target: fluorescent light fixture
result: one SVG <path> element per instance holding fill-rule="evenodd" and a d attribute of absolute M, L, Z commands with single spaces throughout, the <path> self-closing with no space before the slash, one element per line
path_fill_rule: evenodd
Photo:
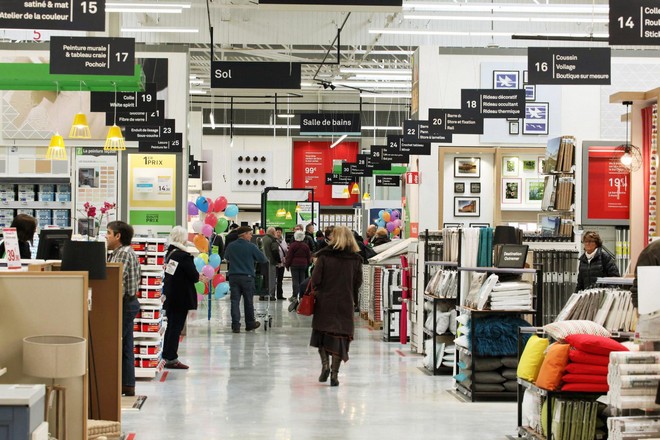
<path fill-rule="evenodd" d="M 303 81 L 302 80 L 300 84 L 302 88 L 303 87 L 309 87 L 316 86 L 316 84 L 311 82 Z"/>
<path fill-rule="evenodd" d="M 609 23 L 609 18 L 583 17 L 525 17 L 521 16 L 517 17 L 509 16 L 479 16 L 457 15 L 453 16 L 439 15 L 424 15 L 406 14 L 403 18 L 411 20 L 426 20 L 459 21 L 514 22 L 529 22 L 533 23 L 537 22 L 560 23 Z"/>
<path fill-rule="evenodd" d="M 130 2 L 110 1 L 106 1 L 106 11 L 110 7 L 135 8 L 150 8 L 154 13 L 156 9 L 167 8 L 190 9 L 191 7 L 191 2 L 165 2 L 167 1 L 159 2 Z"/>
<path fill-rule="evenodd" d="M 412 69 L 404 68 L 383 69 L 377 68 L 340 68 L 340 73 L 355 74 L 367 74 L 390 75 L 408 75 L 412 74 Z"/>
<path fill-rule="evenodd" d="M 137 8 L 115 7 L 107 7 L 105 12 L 116 13 L 164 13 L 179 14 L 184 11 L 181 9 L 169 9 L 161 8 L 157 9 L 149 8 Z"/>
<path fill-rule="evenodd" d="M 121 30 L 122 32 L 143 33 L 198 33 L 200 29 L 196 28 L 167 27 L 139 27 L 137 28 L 122 28 Z"/>
<path fill-rule="evenodd" d="M 565 13 L 572 14 L 582 13 L 595 14 L 609 14 L 609 6 L 606 4 L 599 5 L 583 4 L 545 4 L 541 5 L 533 4 L 516 4 L 512 3 L 506 4 L 474 3 L 461 3 L 441 4 L 430 2 L 426 3 L 421 2 L 417 3 L 404 3 L 403 10 L 435 11 L 442 12 L 502 12 L 525 13 L 552 13 L 561 14 Z"/>
<path fill-rule="evenodd" d="M 277 117 L 287 119 L 292 119 L 296 116 L 293 114 L 278 114 Z"/>
<path fill-rule="evenodd" d="M 358 80 L 371 80 L 378 81 L 376 80 L 387 81 L 411 81 L 411 74 L 405 75 L 389 75 L 367 74 L 356 74 L 348 79 L 353 80 L 353 79 Z"/>
<path fill-rule="evenodd" d="M 215 111 L 211 110 L 209 120 L 210 118 L 211 128 L 215 130 L 216 128 L 216 126 L 214 116 L 214 112 Z"/>
<path fill-rule="evenodd" d="M 462 36 L 485 37 L 510 37 L 517 33 L 512 31 L 506 32 L 482 31 L 440 31 L 409 29 L 372 29 L 367 32 L 374 34 L 389 34 L 412 35 L 424 35 L 447 36 Z M 576 38 L 584 39 L 593 38 L 608 38 L 608 33 L 581 33 L 543 32 L 535 35 L 539 37 Z M 369 88 L 365 86 L 364 88 Z"/>
<path fill-rule="evenodd" d="M 366 93 L 364 92 L 359 94 L 361 98 L 380 99 L 410 99 L 412 94 L 408 93 L 389 94 L 371 93 Z"/>
<path fill-rule="evenodd" d="M 204 83 L 204 81 L 200 79 L 190 79 L 189 82 L 192 85 L 203 85 Z"/>
<path fill-rule="evenodd" d="M 331 144 L 329 148 L 334 148 L 338 145 L 345 139 L 347 138 L 347 135 L 345 134 L 343 135 Z"/>
<path fill-rule="evenodd" d="M 196 89 L 190 89 L 189 92 L 189 94 L 193 94 L 202 95 L 207 94 L 207 92 L 206 90 Z"/>
<path fill-rule="evenodd" d="M 397 89 L 410 90 L 412 85 L 411 81 L 382 82 L 356 81 L 335 81 L 332 83 L 336 86 L 344 86 L 365 89 L 385 88 L 388 89 Z"/>

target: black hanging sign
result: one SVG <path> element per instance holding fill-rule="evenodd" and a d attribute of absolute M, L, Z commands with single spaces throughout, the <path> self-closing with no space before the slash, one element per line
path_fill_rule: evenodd
<path fill-rule="evenodd" d="M 403 140 L 408 143 L 432 142 L 447 143 L 452 143 L 452 132 L 441 133 L 437 132 L 433 134 L 430 132 L 429 121 L 415 120 L 406 120 L 404 123 L 404 129 Z"/>
<path fill-rule="evenodd" d="M 371 165 L 374 170 L 387 170 L 391 169 L 391 160 L 389 160 L 389 156 L 387 159 L 383 157 L 383 152 L 386 147 L 382 146 L 372 145 L 370 149 L 369 158 L 370 156 Z"/>
<path fill-rule="evenodd" d="M 124 131 L 124 136 L 127 141 L 150 141 L 154 142 L 161 141 L 170 141 L 175 139 L 175 119 L 165 119 L 163 124 L 160 126 L 127 126 Z"/>
<path fill-rule="evenodd" d="M 357 163 L 353 163 L 344 162 L 342 165 L 342 175 L 347 175 L 353 177 L 369 177 L 373 174 L 373 170 L 360 165 Z"/>
<path fill-rule="evenodd" d="M 400 140 L 400 136 L 387 135 L 387 144 L 383 152 L 383 157 L 388 159 L 389 162 L 396 163 L 408 163 L 410 154 L 401 150 Z"/>
<path fill-rule="evenodd" d="M 211 63 L 211 88 L 262 89 L 300 89 L 301 75 L 301 63 L 271 62 L 237 62 L 215 61 Z"/>
<path fill-rule="evenodd" d="M 483 134 L 484 130 L 483 125 L 483 118 L 478 115 L 475 117 L 468 117 L 463 114 L 460 109 L 429 109 L 429 130 L 431 134 L 439 133 L 442 134 Z"/>
<path fill-rule="evenodd" d="M 53 36 L 50 40 L 50 74 L 112 75 L 120 75 L 132 76 L 135 72 L 135 38 L 77 37 L 67 37 Z"/>
<path fill-rule="evenodd" d="M 314 113 L 312 114 L 304 113 L 300 115 L 300 134 L 303 135 L 361 135 L 361 121 L 359 113 Z"/>
<path fill-rule="evenodd" d="M 173 153 L 182 152 L 183 138 L 182 133 L 175 133 L 173 140 L 163 140 L 155 142 L 145 141 L 140 141 L 138 145 L 138 151 L 146 153 Z"/>
<path fill-rule="evenodd" d="M 660 45 L 660 5 L 657 0 L 609 0 L 609 45 Z"/>
<path fill-rule="evenodd" d="M 115 92 L 91 92 L 90 97 L 90 111 L 95 112 L 110 112 L 114 114 L 115 107 L 118 112 L 125 111 L 151 111 L 158 110 L 158 105 L 156 95 L 156 83 L 147 83 L 144 92 L 117 92 L 115 101 Z"/>
<path fill-rule="evenodd" d="M 372 161 L 371 156 L 370 154 L 357 154 L 356 157 L 356 161 L 357 165 L 366 169 L 370 176 L 371 174 L 372 176 L 373 165 Z"/>
<path fill-rule="evenodd" d="M 358 6 L 381 7 L 395 7 L 402 8 L 402 0 L 259 0 L 258 4 L 271 5 L 309 5 L 332 6 Z"/>
<path fill-rule="evenodd" d="M 326 185 L 348 185 L 354 181 L 351 176 L 343 175 L 342 174 L 326 173 L 325 182 Z"/>
<path fill-rule="evenodd" d="M 529 47 L 528 52 L 528 73 L 529 83 L 536 84 L 581 85 L 611 85 L 611 48 L 573 48 L 567 47 L 555 48 Z"/>
<path fill-rule="evenodd" d="M 36 29 L 61 30 L 96 31 L 100 32 L 105 31 L 105 0 L 1 0 L 0 5 L 0 29 L 25 29 L 32 30 Z"/>
<path fill-rule="evenodd" d="M 521 89 L 461 89 L 461 115 L 473 118 L 479 117 L 486 118 L 523 118 L 525 107 L 525 90 Z"/>
<path fill-rule="evenodd" d="M 116 119 L 116 125 L 124 127 L 129 126 L 152 125 L 161 125 L 164 120 L 164 100 L 157 100 L 157 110 L 149 111 L 121 112 L 117 112 Z M 114 113 L 109 111 L 106 115 L 106 125 L 113 125 L 114 121 Z"/>
<path fill-rule="evenodd" d="M 398 148 L 399 152 L 403 153 L 407 153 L 409 155 L 431 155 L 431 144 L 427 142 L 426 143 L 416 142 L 406 142 L 404 137 L 395 135 L 387 135 L 388 145 L 394 145 L 394 143 L 398 143 Z"/>
<path fill-rule="evenodd" d="M 400 186 L 400 176 L 386 175 L 376 175 L 376 186 L 387 187 L 396 187 Z"/>

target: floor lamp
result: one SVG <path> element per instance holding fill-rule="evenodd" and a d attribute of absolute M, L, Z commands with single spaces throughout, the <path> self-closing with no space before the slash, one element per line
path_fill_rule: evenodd
<path fill-rule="evenodd" d="M 56 397 L 55 433 L 58 440 L 66 440 L 67 436 L 66 419 L 66 387 L 54 384 L 56 379 L 79 377 L 85 375 L 87 364 L 87 341 L 83 338 L 74 336 L 52 335 L 29 336 L 23 339 L 23 372 L 27 375 L 42 378 L 48 378 L 52 380 L 51 385 L 46 387 L 45 421 L 49 420 L 51 404 L 51 398 Z"/>

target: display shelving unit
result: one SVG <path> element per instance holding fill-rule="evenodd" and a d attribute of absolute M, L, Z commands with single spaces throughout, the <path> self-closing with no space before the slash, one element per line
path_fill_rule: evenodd
<path fill-rule="evenodd" d="M 57 177 L 42 177 L 20 178 L 0 177 L 0 226 L 8 227 L 14 217 L 20 213 L 26 213 L 37 218 L 40 226 L 53 225 L 64 228 L 71 227 L 74 216 L 72 210 L 73 205 L 70 179 Z M 31 192 L 28 187 L 32 187 Z"/>

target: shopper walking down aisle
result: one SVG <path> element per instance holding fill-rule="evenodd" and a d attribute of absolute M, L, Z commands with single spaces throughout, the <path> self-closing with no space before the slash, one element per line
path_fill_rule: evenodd
<path fill-rule="evenodd" d="M 189 367 L 178 360 L 179 339 L 187 318 L 188 311 L 197 309 L 198 301 L 194 284 L 199 281 L 207 283 L 208 279 L 197 271 L 193 261 L 193 256 L 187 251 L 186 246 L 188 235 L 187 230 L 180 226 L 176 226 L 170 233 L 169 240 L 170 244 L 165 257 L 165 273 L 163 291 L 165 298 L 163 307 L 167 314 L 168 324 L 165 331 L 162 356 L 165 363 L 165 368 L 176 369 L 188 369 Z"/>
<path fill-rule="evenodd" d="M 16 228 L 16 231 L 18 240 L 20 257 L 22 259 L 32 259 L 30 245 L 32 242 L 37 226 L 37 220 L 32 216 L 25 214 L 17 214 L 9 227 Z M 4 241 L 0 245 L 0 258 L 6 258 L 6 251 Z"/>
<path fill-rule="evenodd" d="M 583 236 L 584 253 L 579 259 L 578 277 L 576 291 L 579 291 L 591 287 L 599 277 L 619 277 L 620 274 L 614 260 L 607 252 L 602 249 L 602 241 L 598 232 L 586 231 Z"/>
<path fill-rule="evenodd" d="M 275 234 L 275 227 L 268 227 L 266 233 L 261 242 L 262 250 L 268 261 L 267 286 L 267 291 L 268 295 L 260 297 L 260 300 L 276 300 L 276 285 L 277 267 L 281 262 L 279 254 L 279 248 Z"/>
<path fill-rule="evenodd" d="M 307 269 L 311 262 L 311 253 L 308 246 L 304 242 L 305 234 L 301 231 L 296 231 L 294 234 L 294 240 L 289 246 L 285 262 L 285 266 L 291 271 L 292 283 L 292 294 L 291 299 L 292 303 L 297 302 L 299 287 L 302 282 L 307 276 Z M 296 308 L 294 305 L 290 311 Z"/>
<path fill-rule="evenodd" d="M 370 242 L 373 247 L 381 245 L 387 243 L 391 241 L 389 238 L 387 229 L 381 227 L 376 230 L 374 238 Z"/>
<path fill-rule="evenodd" d="M 253 233 L 252 228 L 246 226 L 242 226 L 237 229 L 238 239 L 232 242 L 225 250 L 225 260 L 229 261 L 228 276 L 230 288 L 232 331 L 236 333 L 240 333 L 240 302 L 243 298 L 245 324 L 247 332 L 260 327 L 260 322 L 256 322 L 254 315 L 253 297 L 255 293 L 255 263 L 268 263 L 267 257 L 250 241 Z"/>
<path fill-rule="evenodd" d="M 288 246 L 283 236 L 283 229 L 280 227 L 275 227 L 275 235 L 278 248 L 279 258 L 279 262 L 276 267 L 276 287 L 277 299 L 282 300 L 284 299 L 283 292 L 283 281 L 285 269 L 285 260 L 288 250 Z"/>
<path fill-rule="evenodd" d="M 350 343 L 353 339 L 354 331 L 353 313 L 357 300 L 358 291 L 362 283 L 362 259 L 357 253 L 359 249 L 351 231 L 345 227 L 339 226 L 334 228 L 331 240 L 327 247 L 318 252 L 311 278 L 311 282 L 316 296 L 310 345 L 318 348 L 321 359 L 322 369 L 319 381 L 324 383 L 330 374 L 331 386 L 339 386 L 338 375 L 341 361 L 347 362 Z M 332 355 L 332 363 L 330 368 L 328 355 Z"/>
<path fill-rule="evenodd" d="M 140 304 L 136 296 L 141 277 L 140 265 L 137 256 L 132 248 L 131 243 L 134 233 L 133 227 L 124 221 L 113 221 L 108 223 L 106 239 L 108 249 L 113 252 L 108 257 L 109 262 L 123 263 L 123 277 L 122 281 L 123 289 L 122 339 L 122 394 L 128 396 L 135 396 L 135 389 L 134 343 L 133 336 L 134 320 L 140 309 Z"/>

